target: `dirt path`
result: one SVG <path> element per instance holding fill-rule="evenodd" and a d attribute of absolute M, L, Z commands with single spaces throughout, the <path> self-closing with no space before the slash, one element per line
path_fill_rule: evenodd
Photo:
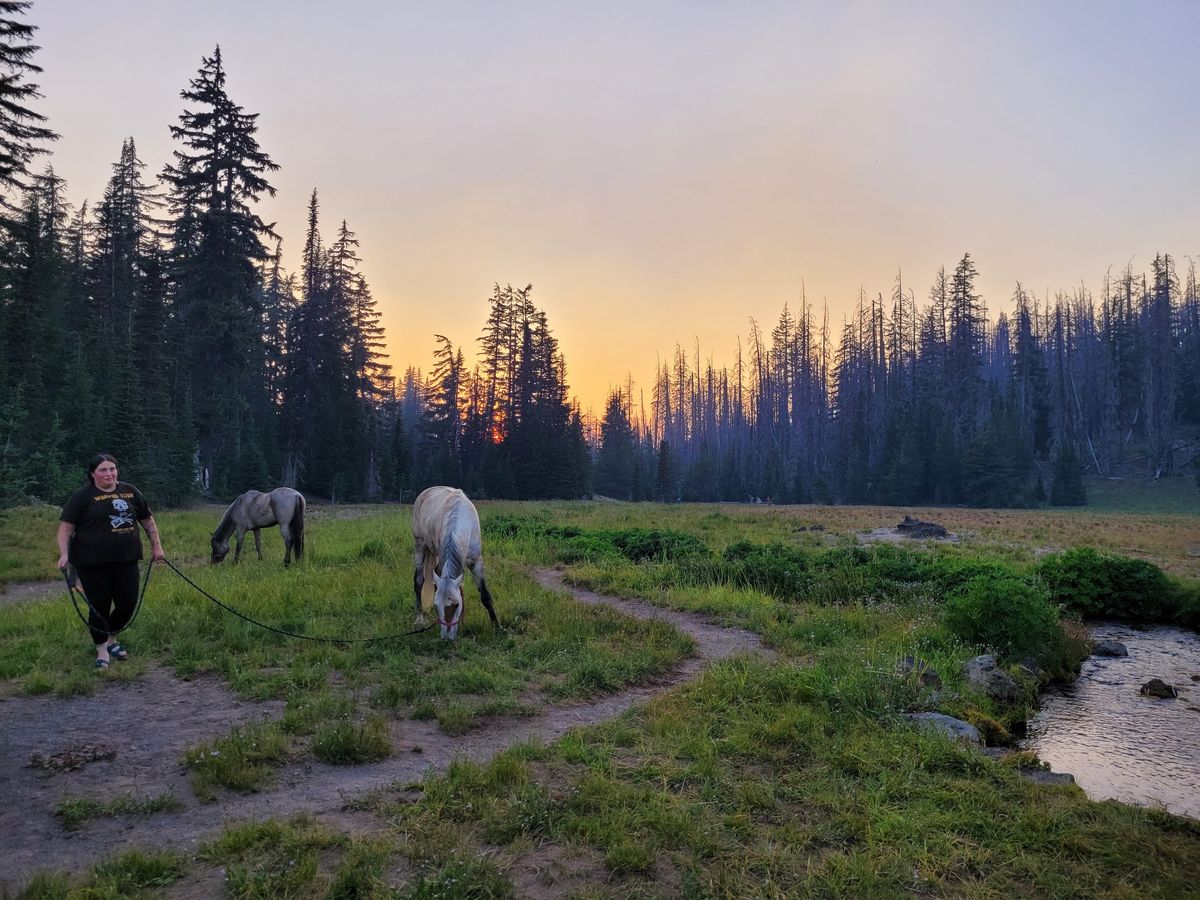
<path fill-rule="evenodd" d="M 702 616 L 663 609 L 642 601 L 618 599 L 564 586 L 560 572 L 540 569 L 532 573 L 537 583 L 552 590 L 567 590 L 582 604 L 611 606 L 632 617 L 667 621 L 694 639 L 696 654 L 658 682 L 583 702 L 550 708 L 535 718 L 494 719 L 460 737 L 446 737 L 435 722 L 404 720 L 393 725 L 394 757 L 374 765 L 336 768 L 308 758 L 281 770 L 274 790 L 250 796 L 231 795 L 204 805 L 194 798 L 181 758 L 188 747 L 226 735 L 235 724 L 280 717 L 284 704 L 239 702 L 217 679 L 181 680 L 153 666 L 137 683 L 106 682 L 91 698 L 16 697 L 0 701 L 0 825 L 4 853 L 0 853 L 0 892 L 17 890 L 37 870 L 78 871 L 132 846 L 195 850 L 203 839 L 214 837 L 229 822 L 287 816 L 304 810 L 346 828 L 354 817 L 341 811 L 346 800 L 363 792 L 442 771 L 457 757 L 483 762 L 510 745 L 524 740 L 553 741 L 571 728 L 599 723 L 691 678 L 712 661 L 738 654 L 766 652 L 755 634 L 710 623 Z M 170 792 L 184 804 L 180 811 L 92 820 L 76 833 L 66 832 L 54 815 L 55 806 L 66 796 L 100 799 L 129 794 L 146 799 Z M 98 742 L 116 751 L 114 759 L 93 761 L 76 770 L 50 776 L 29 765 L 32 754 L 50 755 Z M 380 827 L 365 816 L 358 828 Z M 109 723 L 97 734 L 96 722 Z"/>
<path fill-rule="evenodd" d="M 66 597 L 67 593 L 65 583 L 60 581 L 30 582 L 21 582 L 9 584 L 0 594 L 0 605 L 21 603 L 26 601 L 47 599 L 59 595 Z"/>

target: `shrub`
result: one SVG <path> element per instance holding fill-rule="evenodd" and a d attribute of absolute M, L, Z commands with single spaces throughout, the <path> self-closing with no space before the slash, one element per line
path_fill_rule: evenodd
<path fill-rule="evenodd" d="M 683 560 L 709 556 L 709 550 L 701 540 L 687 533 L 663 529 L 643 529 L 639 528 L 587 531 L 575 526 L 557 526 L 537 518 L 500 514 L 489 517 L 483 524 L 484 533 L 512 538 L 557 544 L 560 558 L 569 563 L 609 556 L 622 556 L 634 562 Z"/>
<path fill-rule="evenodd" d="M 1179 592 L 1161 569 L 1145 561 L 1104 553 L 1085 547 L 1047 556 L 1039 563 L 1038 572 L 1047 587 L 1054 602 L 1085 617 L 1104 617 L 1143 621 L 1157 621 L 1169 618 L 1178 608 L 1180 601 Z"/>
<path fill-rule="evenodd" d="M 1033 657 L 1047 669 L 1060 669 L 1063 649 L 1063 632 L 1058 620 L 1057 611 L 1043 585 L 1009 574 L 990 573 L 974 577 L 948 595 L 945 608 L 945 623 L 948 629 L 965 642 L 986 646 L 1005 658 L 1012 660 Z"/>
<path fill-rule="evenodd" d="M 608 532 L 600 531 L 598 536 L 607 538 L 625 557 L 633 561 L 658 560 L 663 561 L 708 555 L 708 548 L 701 540 L 689 534 L 672 530 L 656 529 L 635 529 Z"/>
<path fill-rule="evenodd" d="M 1175 594 L 1178 599 L 1178 610 L 1175 619 L 1180 624 L 1200 631 L 1200 584 L 1193 583 L 1189 585 L 1175 584 Z"/>
<path fill-rule="evenodd" d="M 726 583 L 756 589 L 782 600 L 800 600 L 807 587 L 808 560 L 802 552 L 776 542 L 765 545 L 757 545 L 744 540 L 726 547 L 722 555 L 719 576 Z"/>

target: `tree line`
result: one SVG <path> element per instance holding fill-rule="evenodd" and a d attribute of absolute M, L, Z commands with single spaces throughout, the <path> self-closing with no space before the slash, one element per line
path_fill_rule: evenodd
<path fill-rule="evenodd" d="M 600 494 L 625 499 L 979 504 L 993 506 L 1083 502 L 1082 473 L 1110 474 L 1135 459 L 1149 475 L 1175 472 L 1200 421 L 1200 314 L 1194 265 L 1180 278 L 1171 256 L 1156 257 L 1149 275 L 1107 276 L 1099 299 L 1082 288 L 1041 302 L 1016 286 L 1014 315 L 990 324 L 968 254 L 949 276 L 939 271 L 920 312 L 913 291 L 898 277 L 889 298 L 863 295 L 837 335 L 802 296 L 796 311 L 786 307 L 768 336 L 754 321 L 730 368 L 677 349 L 645 392 L 626 379 L 596 423 L 570 398 L 565 358 L 531 287 L 494 286 L 473 348 L 436 335 L 429 373 L 410 365 L 399 377 L 385 361 L 386 334 L 346 220 L 323 232 L 318 191 L 311 196 L 299 270 L 285 271 L 281 237 L 255 211 L 278 167 L 257 141 L 257 117 L 232 100 L 219 46 L 182 90 L 172 161 L 150 178 L 131 138 L 123 142 L 102 197 L 74 208 L 52 165 L 32 171 L 57 136 L 35 109 L 33 27 L 20 20 L 29 3 L 0 1 L 0 392 L 0 505 L 61 498 L 80 482 L 79 463 L 97 449 L 110 450 L 158 503 L 178 505 L 201 495 L 226 499 L 249 488 L 283 484 L 338 501 L 410 500 L 425 485 L 448 482 L 480 497 L 536 499 Z"/>
<path fill-rule="evenodd" d="M 888 297 L 860 295 L 855 311 L 836 333 L 803 297 L 795 313 L 786 305 L 769 336 L 752 319 L 745 348 L 739 340 L 733 366 L 719 368 L 676 345 L 673 361 L 661 366 L 648 398 L 628 385 L 608 397 L 595 469 L 595 492 L 624 499 L 740 500 L 768 498 L 776 502 L 958 504 L 993 507 L 1085 504 L 1084 475 L 1161 477 L 1195 463 L 1200 420 L 1200 292 L 1193 263 L 1181 277 L 1171 255 L 1157 255 L 1148 274 L 1106 274 L 1099 298 L 1083 287 L 1040 301 L 1018 284 L 1013 293 L 1014 312 L 991 321 L 976 285 L 978 274 L 970 253 L 949 273 L 937 271 L 923 307 L 899 274 Z"/>

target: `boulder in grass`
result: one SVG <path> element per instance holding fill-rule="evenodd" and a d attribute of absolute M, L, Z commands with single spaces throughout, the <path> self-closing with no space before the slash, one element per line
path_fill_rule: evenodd
<path fill-rule="evenodd" d="M 1153 678 L 1140 688 L 1140 694 L 1155 698 L 1170 699 L 1178 697 L 1178 693 L 1175 687 L 1165 682 L 1158 678 Z"/>
<path fill-rule="evenodd" d="M 979 730 L 969 723 L 944 714 L 931 712 L 905 713 L 905 718 L 921 729 L 941 732 L 954 740 L 974 746 L 981 746 L 983 742 Z"/>
<path fill-rule="evenodd" d="M 936 689 L 942 687 L 942 680 L 937 672 L 924 660 L 907 654 L 896 665 L 896 675 L 907 676 L 915 672 L 917 676 L 917 680 L 921 687 Z"/>
<path fill-rule="evenodd" d="M 1092 655 L 1102 657 L 1127 657 L 1129 654 L 1127 646 L 1118 641 L 1112 640 L 1107 640 L 1095 644 L 1092 649 Z"/>
<path fill-rule="evenodd" d="M 936 538 L 943 538 L 948 537 L 949 533 L 945 527 L 936 523 L 923 521 L 906 514 L 903 521 L 896 526 L 897 533 L 913 539 Z"/>
<path fill-rule="evenodd" d="M 989 654 L 985 654 L 966 661 L 963 666 L 963 671 L 970 685 L 993 699 L 1006 703 L 1014 703 L 1021 697 L 1021 688 L 1012 677 L 997 665 L 996 656 Z"/>

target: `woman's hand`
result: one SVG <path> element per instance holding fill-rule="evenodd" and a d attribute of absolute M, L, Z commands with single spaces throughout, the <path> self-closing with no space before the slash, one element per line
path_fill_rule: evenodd
<path fill-rule="evenodd" d="M 66 570 L 69 564 L 68 557 L 68 553 L 61 553 L 57 563 L 57 568 L 61 570 Z"/>

